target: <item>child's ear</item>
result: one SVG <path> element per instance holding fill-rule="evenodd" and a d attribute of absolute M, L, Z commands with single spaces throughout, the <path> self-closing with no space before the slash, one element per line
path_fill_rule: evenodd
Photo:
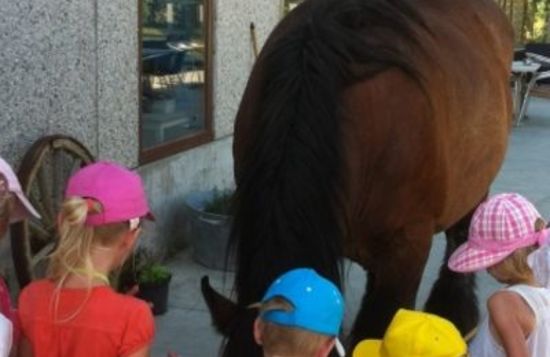
<path fill-rule="evenodd" d="M 256 343 L 261 346 L 262 344 L 262 338 L 263 326 L 263 322 L 259 319 L 261 318 L 256 318 L 254 322 L 253 330 L 254 338 Z"/>
<path fill-rule="evenodd" d="M 131 249 L 135 243 L 142 229 L 138 228 L 134 230 L 130 230 L 126 232 L 122 240 L 122 244 L 125 248 L 130 247 Z"/>
<path fill-rule="evenodd" d="M 331 338 L 324 341 L 323 344 L 322 344 L 317 356 L 320 357 L 328 357 L 335 346 L 336 340 L 335 338 Z"/>
<path fill-rule="evenodd" d="M 536 232 L 543 230 L 546 226 L 546 222 L 541 218 L 537 218 L 537 220 L 535 222 L 535 231 L 538 231 Z"/>

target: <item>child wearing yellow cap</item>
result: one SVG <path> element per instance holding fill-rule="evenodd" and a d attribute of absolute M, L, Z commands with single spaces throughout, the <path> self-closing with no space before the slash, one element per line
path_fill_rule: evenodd
<path fill-rule="evenodd" d="M 357 345 L 353 352 L 353 357 L 463 357 L 467 356 L 467 346 L 461 335 L 454 325 L 447 320 L 435 315 L 423 312 L 400 309 L 393 318 L 382 340 L 364 340 Z"/>

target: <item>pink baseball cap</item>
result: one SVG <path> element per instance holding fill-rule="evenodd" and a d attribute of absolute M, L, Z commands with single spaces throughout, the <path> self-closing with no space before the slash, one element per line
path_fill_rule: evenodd
<path fill-rule="evenodd" d="M 448 263 L 449 269 L 458 272 L 472 272 L 482 270 L 498 263 L 518 249 L 536 244 L 542 245 L 548 234 L 548 228 L 535 232 L 535 223 L 541 216 L 535 207 L 524 197 L 515 193 L 504 193 L 495 196 L 484 202 L 477 208 L 473 216 L 469 231 L 468 241 L 460 246 L 451 256 Z"/>
<path fill-rule="evenodd" d="M 112 162 L 100 161 L 91 164 L 77 171 L 69 180 L 65 194 L 67 198 L 75 196 L 77 197 L 93 199 L 101 204 L 102 208 L 102 212 L 87 215 L 86 225 L 97 226 L 111 223 L 129 221 L 136 218 L 146 218 L 154 221 L 153 215 L 150 212 L 143 186 L 143 183 L 139 175 L 122 166 Z"/>
<path fill-rule="evenodd" d="M 8 187 L 4 188 L 15 195 L 16 199 L 14 210 L 11 214 L 10 219 L 10 223 L 14 223 L 30 217 L 40 218 L 39 214 L 24 194 L 19 181 L 16 175 L 10 165 L 5 160 L 0 157 L 0 183 L 2 182 Z"/>

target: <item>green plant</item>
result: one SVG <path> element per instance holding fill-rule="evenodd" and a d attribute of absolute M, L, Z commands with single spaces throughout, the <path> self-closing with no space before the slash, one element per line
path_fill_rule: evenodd
<path fill-rule="evenodd" d="M 208 202 L 205 205 L 204 211 L 208 213 L 224 215 L 228 215 L 230 213 L 233 199 L 233 191 L 229 190 L 221 191 L 215 188 L 212 199 Z"/>
<path fill-rule="evenodd" d="M 153 254 L 142 248 L 138 248 L 127 260 L 113 280 L 114 284 L 118 291 L 125 292 L 129 290 L 137 284 L 161 282 L 167 280 L 171 275 L 171 274 L 167 267 L 161 264 Z"/>
<path fill-rule="evenodd" d="M 142 267 L 138 273 L 138 283 L 143 284 L 148 284 L 161 283 L 166 281 L 170 279 L 171 274 L 167 267 L 159 263 L 152 263 L 146 265 Z"/>

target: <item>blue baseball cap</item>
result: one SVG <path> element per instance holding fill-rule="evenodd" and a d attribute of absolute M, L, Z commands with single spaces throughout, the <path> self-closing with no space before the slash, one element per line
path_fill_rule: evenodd
<path fill-rule="evenodd" d="M 265 311 L 261 316 L 263 320 L 287 327 L 295 327 L 330 336 L 338 336 L 344 315 L 345 306 L 343 296 L 337 287 L 330 281 L 317 274 L 313 269 L 301 268 L 286 272 L 274 281 L 267 291 L 262 300 L 263 303 L 277 297 L 283 298 L 293 305 L 292 311 L 276 310 Z"/>

